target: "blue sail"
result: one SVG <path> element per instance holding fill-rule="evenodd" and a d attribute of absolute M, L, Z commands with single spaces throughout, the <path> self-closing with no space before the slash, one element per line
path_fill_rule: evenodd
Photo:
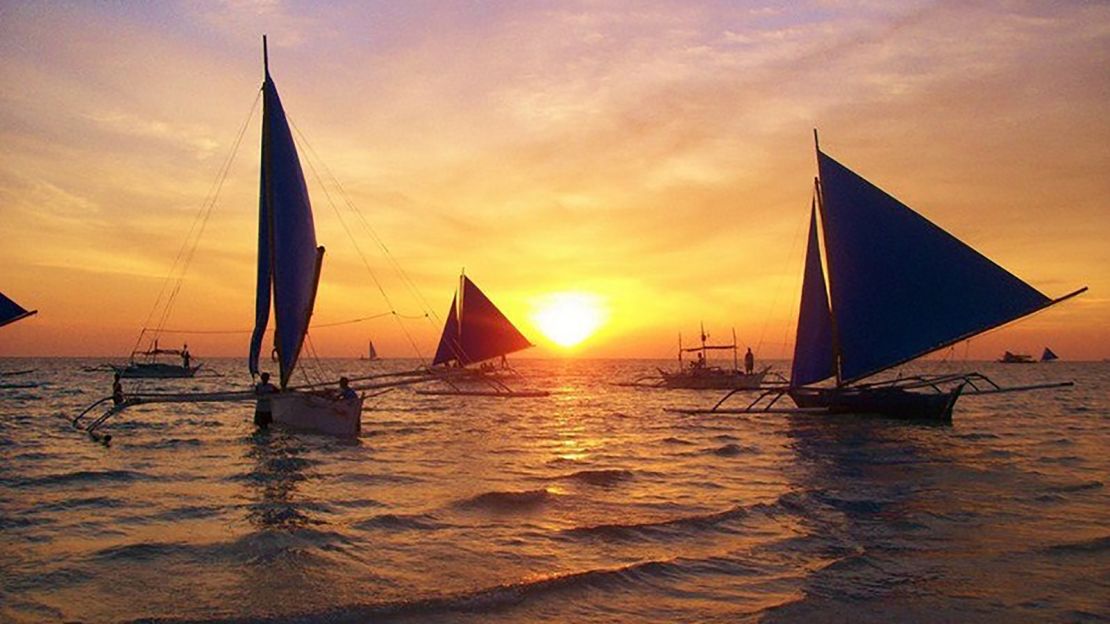
<path fill-rule="evenodd" d="M 256 311 L 255 325 L 252 333 L 248 357 L 249 370 L 252 376 L 259 375 L 259 357 L 271 309 L 272 274 L 271 269 L 270 226 L 271 220 L 269 204 L 266 200 L 267 178 L 265 162 L 265 148 L 263 150 L 260 179 L 258 243 L 257 248 Z"/>
<path fill-rule="evenodd" d="M 260 183 L 259 271 L 257 285 L 256 325 L 249 355 L 252 372 L 256 372 L 262 334 L 265 329 L 272 289 L 272 297 L 275 323 L 274 342 L 278 357 L 281 387 L 287 386 L 300 354 L 313 309 L 324 248 L 317 247 L 311 205 L 296 149 L 277 90 L 267 69 L 263 89 L 262 171 Z"/>
<path fill-rule="evenodd" d="M 835 325 L 841 384 L 855 381 L 1001 325 L 1051 305 L 1052 300 L 822 152 L 818 151 L 821 209 L 831 305 Z"/>
<path fill-rule="evenodd" d="M 37 313 L 37 310 L 29 311 L 13 301 L 0 292 L 0 327 L 17 321 Z"/>
<path fill-rule="evenodd" d="M 459 350 L 458 343 L 458 334 L 459 332 L 457 310 L 457 293 L 453 297 L 448 315 L 433 361 L 433 366 L 442 364 L 446 364 L 456 359 L 456 354 Z"/>
<path fill-rule="evenodd" d="M 812 206 L 800 306 L 791 375 L 791 386 L 796 387 L 818 382 L 833 376 L 836 372 L 833 345 L 832 321 L 819 247 L 816 209 Z"/>

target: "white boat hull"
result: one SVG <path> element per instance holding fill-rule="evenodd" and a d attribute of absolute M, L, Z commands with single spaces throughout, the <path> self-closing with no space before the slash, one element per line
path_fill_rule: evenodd
<path fill-rule="evenodd" d="M 272 395 L 272 413 L 274 421 L 288 427 L 300 430 L 339 436 L 357 436 L 360 432 L 363 397 L 348 399 L 334 399 L 324 396 L 294 391 L 288 391 L 283 393 Z"/>

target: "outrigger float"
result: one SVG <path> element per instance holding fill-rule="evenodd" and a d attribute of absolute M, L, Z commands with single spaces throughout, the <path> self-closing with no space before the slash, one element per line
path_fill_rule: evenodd
<path fill-rule="evenodd" d="M 1071 381 L 1004 387 L 979 373 L 916 376 L 864 383 L 868 379 L 926 355 L 1040 311 L 1087 291 L 1086 286 L 1056 299 L 1049 298 L 821 151 L 814 131 L 818 170 L 811 209 L 807 251 L 790 383 L 787 387 L 765 391 L 743 408 L 731 409 L 723 406 L 737 391 L 730 392 L 709 409 L 671 409 L 687 414 L 788 412 L 869 415 L 950 423 L 957 398 L 1071 386 Z M 789 394 L 797 408 L 775 408 L 779 399 Z M 834 378 L 835 385 L 817 385 Z"/>

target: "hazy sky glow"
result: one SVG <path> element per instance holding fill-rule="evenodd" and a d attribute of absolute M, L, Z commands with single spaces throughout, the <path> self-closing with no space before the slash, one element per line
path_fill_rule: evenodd
<path fill-rule="evenodd" d="M 731 2 L 383 3 L 4 3 L 0 8 L 0 155 L 1 291 L 40 315 L 0 330 L 0 355 L 125 355 L 130 349 L 254 101 L 261 81 L 261 33 L 270 35 L 271 69 L 289 116 L 312 146 L 301 145 L 321 243 L 328 249 L 314 323 L 320 325 L 389 311 L 367 263 L 401 315 L 445 314 L 461 268 L 540 346 L 535 355 L 563 353 L 534 326 L 534 312 L 552 292 L 588 296 L 604 317 L 604 325 L 571 354 L 670 358 L 678 331 L 693 340 L 700 320 L 721 337 L 731 328 L 767 358 L 791 349 L 814 164 L 811 128 L 819 127 L 826 151 L 1052 297 L 1089 284 L 1088 295 L 957 348 L 958 356 L 993 357 L 1004 349 L 1038 352 L 1047 343 L 1065 359 L 1110 357 L 1110 12 L 1103 3 L 827 1 L 772 4 Z M 165 326 L 201 330 L 248 329 L 252 321 L 260 120 L 252 117 Z M 312 331 L 320 355 L 356 356 L 371 337 L 384 357 L 416 355 L 394 318 Z M 202 356 L 245 354 L 246 334 L 176 336 Z M 435 319 L 403 321 L 425 357 L 433 351 L 441 323 Z M 426 300 L 412 293 L 371 238 L 359 215 L 374 228 Z M 352 213 L 333 184 L 326 195 L 308 164 L 333 174 L 360 213 Z"/>

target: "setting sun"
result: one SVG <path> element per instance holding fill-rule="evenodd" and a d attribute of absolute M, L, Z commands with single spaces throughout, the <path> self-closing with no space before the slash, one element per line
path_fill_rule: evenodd
<path fill-rule="evenodd" d="M 549 340 L 562 347 L 572 347 L 579 344 L 594 333 L 604 323 L 604 313 L 598 297 L 590 294 L 569 292 L 548 294 L 536 302 L 536 310 L 532 315 L 532 320 L 535 325 Z"/>

